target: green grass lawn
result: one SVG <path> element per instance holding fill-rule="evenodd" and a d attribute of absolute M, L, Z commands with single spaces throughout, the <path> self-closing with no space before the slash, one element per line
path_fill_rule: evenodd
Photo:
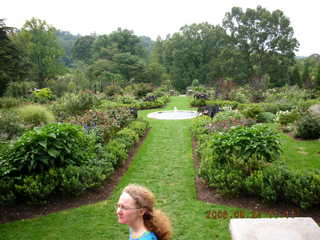
<path fill-rule="evenodd" d="M 195 180 L 195 172 L 192 157 L 192 145 L 190 132 L 191 120 L 162 120 L 150 119 L 152 129 L 134 158 L 132 164 L 109 199 L 100 203 L 60 212 L 34 219 L 17 221 L 0 225 L 0 239 L 10 240 L 15 239 L 23 240 L 44 239 L 88 239 L 121 240 L 128 239 L 128 230 L 126 226 L 118 224 L 113 207 L 117 200 L 123 187 L 130 183 L 144 184 L 154 192 L 158 200 L 157 206 L 165 211 L 172 220 L 175 240 L 230 239 L 228 227 L 230 217 L 224 218 L 220 216 L 216 219 L 206 217 L 209 211 L 213 213 L 224 213 L 231 217 L 241 210 L 233 207 L 221 206 L 201 202 L 196 199 Z M 172 97 L 170 102 L 164 110 L 172 109 L 176 107 L 181 110 L 189 108 L 190 97 Z M 156 110 L 139 111 L 139 117 L 146 118 L 147 114 Z M 249 216 L 252 212 L 246 210 L 245 214 Z"/>
<path fill-rule="evenodd" d="M 283 151 L 282 158 L 287 164 L 291 169 L 299 170 L 304 169 L 302 170 L 307 170 L 320 169 L 320 140 L 311 140 L 305 141 L 297 140 L 281 132 L 281 140 L 283 147 Z"/>

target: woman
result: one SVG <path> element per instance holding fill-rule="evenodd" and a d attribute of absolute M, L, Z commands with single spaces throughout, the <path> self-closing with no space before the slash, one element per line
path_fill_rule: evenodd
<path fill-rule="evenodd" d="M 130 235 L 129 240 L 169 240 L 171 237 L 171 225 L 169 220 L 163 212 L 159 210 L 154 209 L 155 198 L 152 192 L 148 189 L 142 186 L 134 184 L 129 184 L 123 191 L 116 206 L 117 214 L 119 223 L 128 225 L 130 230 Z"/>

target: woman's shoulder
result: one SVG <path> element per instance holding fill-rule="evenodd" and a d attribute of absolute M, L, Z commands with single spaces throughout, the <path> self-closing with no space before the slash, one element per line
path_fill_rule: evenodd
<path fill-rule="evenodd" d="M 157 236 L 152 232 L 145 232 L 140 238 L 136 239 L 133 238 L 133 240 L 158 240 Z"/>

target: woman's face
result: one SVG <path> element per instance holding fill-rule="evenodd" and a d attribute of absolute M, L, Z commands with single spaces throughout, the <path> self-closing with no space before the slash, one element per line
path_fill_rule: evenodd
<path fill-rule="evenodd" d="M 118 222 L 122 224 L 126 224 L 130 226 L 131 226 L 137 221 L 142 220 L 143 214 L 144 214 L 144 210 L 140 208 L 137 208 L 136 204 L 133 198 L 128 194 L 124 192 L 125 193 L 122 193 L 119 199 L 117 206 L 117 211 L 116 211 L 118 218 Z"/>

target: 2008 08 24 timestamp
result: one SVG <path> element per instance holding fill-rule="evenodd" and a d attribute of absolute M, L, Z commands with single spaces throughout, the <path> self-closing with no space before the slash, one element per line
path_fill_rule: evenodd
<path fill-rule="evenodd" d="M 238 218 L 260 218 L 262 217 L 262 213 L 257 211 L 250 211 L 236 210 L 230 211 L 217 209 L 213 210 L 207 211 L 206 218 L 213 219 L 219 219 Z M 270 211 L 268 212 L 264 212 L 267 214 L 278 217 L 292 217 L 296 215 L 298 215 L 293 211 L 286 211 L 282 213 L 279 213 Z"/>

